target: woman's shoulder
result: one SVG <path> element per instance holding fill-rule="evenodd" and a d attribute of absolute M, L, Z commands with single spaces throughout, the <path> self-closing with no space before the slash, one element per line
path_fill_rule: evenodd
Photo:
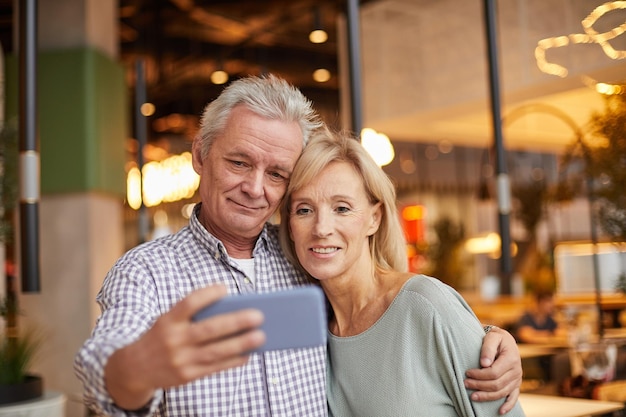
<path fill-rule="evenodd" d="M 410 291 L 422 292 L 423 291 L 456 291 L 452 288 L 438 279 L 433 277 L 421 274 L 412 274 L 406 281 L 404 285 L 404 289 Z"/>
<path fill-rule="evenodd" d="M 424 301 L 428 300 L 429 303 L 442 308 L 447 308 L 460 303 L 465 306 L 466 303 L 460 294 L 455 289 L 436 278 L 421 274 L 416 274 L 406 281 L 402 289 L 403 292 L 421 297 Z"/>

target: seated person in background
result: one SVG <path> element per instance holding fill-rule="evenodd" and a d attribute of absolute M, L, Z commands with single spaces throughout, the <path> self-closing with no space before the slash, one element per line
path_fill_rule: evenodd
<path fill-rule="evenodd" d="M 470 400 L 471 390 L 464 384 L 465 370 L 480 367 L 479 358 L 484 335 L 482 325 L 458 292 L 434 278 L 408 272 L 404 236 L 399 223 L 394 185 L 357 140 L 351 136 L 320 132 L 312 137 L 294 168 L 281 209 L 280 237 L 287 258 L 308 273 L 323 289 L 330 304 L 329 325 L 327 396 L 330 416 L 465 416 L 496 416 L 504 400 L 478 403 Z M 511 417 L 525 415 L 518 401 L 507 408 Z"/>
<path fill-rule="evenodd" d="M 535 294 L 533 306 L 525 312 L 518 322 L 516 334 L 517 338 L 520 343 L 546 343 L 552 341 L 556 338 L 561 338 L 565 339 L 567 335 L 566 329 L 560 327 L 554 317 L 555 308 L 554 299 L 554 294 L 550 291 L 540 291 Z"/>

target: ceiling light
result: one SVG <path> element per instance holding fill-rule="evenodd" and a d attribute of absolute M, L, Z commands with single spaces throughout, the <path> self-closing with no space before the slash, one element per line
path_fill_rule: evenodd
<path fill-rule="evenodd" d="M 326 32 L 322 27 L 321 20 L 321 16 L 319 7 L 316 7 L 313 12 L 313 16 L 314 20 L 313 28 L 309 35 L 310 42 L 318 44 L 326 42 L 328 38 L 328 34 Z"/>
<path fill-rule="evenodd" d="M 219 69 L 211 73 L 210 78 L 211 82 L 217 85 L 220 85 L 225 83 L 228 81 L 229 77 L 228 73 L 223 70 Z"/>
<path fill-rule="evenodd" d="M 155 113 L 155 107 L 153 103 L 145 102 L 147 103 L 143 103 L 140 107 L 141 114 L 146 117 L 151 116 Z"/>
<path fill-rule="evenodd" d="M 328 37 L 327 33 L 324 30 L 320 29 L 316 29 L 312 31 L 311 31 L 309 35 L 309 38 L 310 42 L 318 44 L 319 43 L 323 43 L 327 41 Z"/>
<path fill-rule="evenodd" d="M 326 82 L 331 78 L 331 74 L 330 73 L 327 69 L 321 68 L 322 69 L 318 69 L 313 72 L 313 79 L 317 82 L 321 83 Z"/>

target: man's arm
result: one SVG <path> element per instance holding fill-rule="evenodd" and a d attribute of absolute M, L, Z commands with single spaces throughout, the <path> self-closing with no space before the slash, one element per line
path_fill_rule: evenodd
<path fill-rule="evenodd" d="M 262 331 L 256 329 L 263 321 L 262 313 L 257 310 L 245 310 L 217 316 L 196 322 L 192 322 L 192 316 L 202 308 L 224 296 L 227 290 L 222 286 L 213 286 L 195 291 L 175 305 L 170 311 L 161 316 L 147 332 L 135 342 L 114 352 L 109 358 L 104 370 L 106 388 L 117 406 L 126 410 L 137 410 L 149 403 L 157 389 L 180 385 L 225 369 L 243 365 L 248 359 L 247 353 L 262 345 L 266 340 Z"/>
<path fill-rule="evenodd" d="M 519 396 L 523 373 L 519 351 L 514 337 L 508 332 L 502 329 L 492 326 L 483 339 L 480 362 L 482 369 L 472 369 L 467 371 L 465 383 L 466 388 L 474 390 L 471 397 L 473 401 L 490 401 L 507 397 L 499 412 L 503 415 L 512 409 Z"/>

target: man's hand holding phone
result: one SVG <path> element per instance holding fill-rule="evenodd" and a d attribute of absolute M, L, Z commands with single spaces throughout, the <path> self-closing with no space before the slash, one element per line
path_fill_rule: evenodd
<path fill-rule="evenodd" d="M 129 410 L 138 409 L 146 405 L 154 395 L 156 389 L 177 386 L 220 371 L 245 364 L 250 352 L 260 348 L 266 341 L 265 333 L 259 329 L 263 322 L 263 313 L 257 309 L 248 308 L 226 314 L 222 314 L 199 321 L 194 321 L 192 317 L 205 307 L 225 297 L 227 292 L 224 286 L 218 285 L 196 290 L 178 303 L 169 311 L 158 318 L 153 325 L 141 338 L 125 347 L 114 352 L 109 358 L 105 367 L 105 380 L 108 392 L 119 407 Z"/>

